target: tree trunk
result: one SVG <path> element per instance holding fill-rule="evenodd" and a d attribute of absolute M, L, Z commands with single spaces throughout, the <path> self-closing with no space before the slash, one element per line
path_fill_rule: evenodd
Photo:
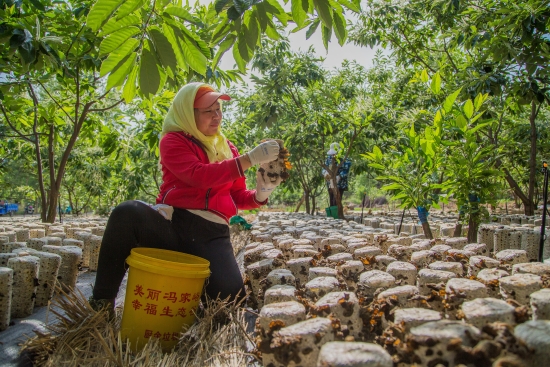
<path fill-rule="evenodd" d="M 305 193 L 304 193 L 297 205 L 294 212 L 297 213 L 299 210 L 301 206 L 304 202 L 305 198 Z"/>
<path fill-rule="evenodd" d="M 305 197 L 306 213 L 310 214 L 310 196 L 308 191 L 305 191 L 304 194 Z"/>
<path fill-rule="evenodd" d="M 478 219 L 480 215 L 470 215 L 469 221 L 469 225 L 467 237 L 468 239 L 468 243 L 477 243 L 477 236 L 478 228 L 480 224 Z"/>
<path fill-rule="evenodd" d="M 537 163 L 536 161 L 537 157 L 537 131 L 535 122 L 540 106 L 538 108 L 535 99 L 531 103 L 530 126 L 530 143 L 529 166 L 529 176 L 528 199 L 528 203 L 524 203 L 524 207 L 525 215 L 529 216 L 533 216 L 535 211 L 534 196 L 534 192 L 536 183 Z"/>
<path fill-rule="evenodd" d="M 426 223 L 422 223 L 422 226 L 424 234 L 427 239 L 433 239 L 433 237 L 430 226 L 428 222 L 424 222 Z"/>
<path fill-rule="evenodd" d="M 453 237 L 460 237 L 462 233 L 462 222 L 463 218 L 462 214 L 459 214 L 458 220 L 454 230 Z"/>

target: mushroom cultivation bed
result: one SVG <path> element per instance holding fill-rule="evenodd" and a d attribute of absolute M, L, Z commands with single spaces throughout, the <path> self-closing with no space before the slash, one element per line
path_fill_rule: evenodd
<path fill-rule="evenodd" d="M 92 220 L 88 219 L 76 220 L 64 223 L 46 224 L 27 218 L 15 219 L 0 222 L 0 331 L 6 330 L 10 326 L 12 319 L 29 317 L 33 313 L 35 308 L 48 305 L 53 296 L 56 281 L 66 290 L 74 290 L 79 272 L 84 267 L 90 270 L 96 270 L 99 251 L 106 220 L 102 219 Z"/>
<path fill-rule="evenodd" d="M 439 236 L 433 240 L 425 240 L 421 234 L 396 233 L 399 219 L 394 217 L 365 218 L 365 224 L 302 214 L 274 213 L 260 213 L 253 223 L 251 241 L 245 248 L 244 263 L 247 284 L 251 292 L 250 303 L 259 313 L 256 323 L 256 352 L 265 367 L 294 366 L 512 366 L 547 366 L 550 355 L 550 264 L 534 262 L 538 253 L 538 234 L 533 218 L 517 216 L 515 222 L 483 224 L 478 233 L 479 243 L 469 244 L 465 237 L 453 238 L 444 235 L 451 233 L 449 221 L 444 218 L 431 218 L 432 231 Z M 409 233 L 418 233 L 420 225 L 405 223 Z"/>

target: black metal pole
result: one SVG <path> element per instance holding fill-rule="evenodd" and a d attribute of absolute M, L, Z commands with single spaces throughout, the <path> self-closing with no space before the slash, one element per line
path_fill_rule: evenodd
<path fill-rule="evenodd" d="M 543 256 L 545 237 L 546 216 L 547 212 L 548 188 L 548 166 L 547 162 L 543 162 L 543 166 L 542 171 L 544 175 L 543 194 L 543 198 L 542 219 L 540 236 L 539 251 L 539 261 L 542 262 L 544 261 Z"/>
<path fill-rule="evenodd" d="M 365 204 L 366 194 L 366 192 L 363 197 L 362 204 L 361 219 L 361 224 L 363 224 L 363 213 Z"/>
<path fill-rule="evenodd" d="M 401 231 L 402 224 L 404 219 L 405 211 L 407 209 L 404 209 L 402 215 L 401 220 L 399 226 L 398 232 L 397 235 L 399 235 Z"/>

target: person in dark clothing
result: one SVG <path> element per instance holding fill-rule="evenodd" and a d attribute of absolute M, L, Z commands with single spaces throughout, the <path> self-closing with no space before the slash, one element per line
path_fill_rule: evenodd
<path fill-rule="evenodd" d="M 341 199 L 344 192 L 348 190 L 348 180 L 349 172 L 351 165 L 351 160 L 347 157 L 343 164 L 338 169 L 336 176 L 336 186 L 339 192 Z M 329 172 L 324 169 L 322 172 L 325 179 L 329 195 L 329 200 L 330 206 L 336 206 L 337 204 L 333 189 L 333 182 L 330 176 Z M 337 143 L 332 143 L 328 152 L 327 153 L 327 157 L 325 161 L 326 166 L 330 167 L 334 164 L 338 165 L 339 161 L 335 158 L 337 153 L 336 149 L 338 145 Z"/>

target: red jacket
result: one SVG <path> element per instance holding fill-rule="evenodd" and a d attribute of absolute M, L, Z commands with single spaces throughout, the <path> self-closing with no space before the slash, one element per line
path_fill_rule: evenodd
<path fill-rule="evenodd" d="M 156 200 L 157 204 L 162 203 L 184 209 L 190 209 L 207 210 L 216 214 L 228 221 L 230 217 L 236 215 L 238 209 L 254 209 L 268 202 L 258 202 L 255 197 L 255 190 L 247 190 L 244 173 L 237 158 L 239 154 L 237 149 L 232 143 L 228 142 L 234 158 L 218 162 L 210 163 L 207 154 L 196 139 L 184 132 L 172 132 L 166 134 L 160 141 L 160 154 L 163 176 L 163 182 L 160 188 L 160 192 Z"/>

